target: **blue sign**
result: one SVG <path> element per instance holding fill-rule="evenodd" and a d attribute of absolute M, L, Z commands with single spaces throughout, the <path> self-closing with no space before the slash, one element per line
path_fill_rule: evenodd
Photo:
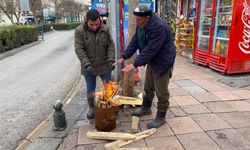
<path fill-rule="evenodd" d="M 107 14 L 107 10 L 106 6 L 104 2 L 92 2 L 92 6 L 91 4 L 92 9 L 96 9 L 100 14 L 101 15 L 106 15 Z"/>

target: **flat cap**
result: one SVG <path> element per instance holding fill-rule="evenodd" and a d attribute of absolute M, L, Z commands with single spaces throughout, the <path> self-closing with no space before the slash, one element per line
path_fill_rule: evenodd
<path fill-rule="evenodd" d="M 142 3 L 138 4 L 138 5 L 133 12 L 134 15 L 137 16 L 151 16 L 152 14 L 152 12 L 148 4 Z"/>

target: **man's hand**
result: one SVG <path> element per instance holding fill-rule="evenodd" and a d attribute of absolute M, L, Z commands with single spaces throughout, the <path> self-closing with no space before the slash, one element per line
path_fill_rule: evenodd
<path fill-rule="evenodd" d="M 123 72 L 127 72 L 132 71 L 136 68 L 135 67 L 133 64 L 131 64 L 127 66 L 122 69 Z"/>
<path fill-rule="evenodd" d="M 113 62 L 113 66 L 117 66 L 115 65 L 120 64 L 125 61 L 123 60 L 125 59 L 122 58 L 118 59 L 114 64 Z"/>
<path fill-rule="evenodd" d="M 89 65 L 85 67 L 84 70 L 84 74 L 89 75 L 93 75 L 93 70 L 94 70 L 92 66 L 90 65 Z"/>
<path fill-rule="evenodd" d="M 113 64 L 115 63 L 113 61 L 109 61 L 108 65 L 109 67 L 110 72 L 111 71 L 115 69 L 115 66 Z"/>

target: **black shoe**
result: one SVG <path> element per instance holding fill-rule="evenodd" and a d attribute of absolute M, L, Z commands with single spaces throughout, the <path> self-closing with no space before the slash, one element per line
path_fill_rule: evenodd
<path fill-rule="evenodd" d="M 132 111 L 132 116 L 136 116 L 139 117 L 152 114 L 152 112 L 150 108 L 142 107 L 141 108 L 133 112 Z"/>
<path fill-rule="evenodd" d="M 157 118 L 152 121 L 148 123 L 147 124 L 147 128 L 149 129 L 153 128 L 157 128 L 165 124 L 166 122 L 165 118 Z"/>
<path fill-rule="evenodd" d="M 94 101 L 95 97 L 93 95 L 89 94 L 88 93 L 87 98 L 88 102 L 89 110 L 87 113 L 87 119 L 93 119 L 94 117 L 94 113 L 95 113 L 94 109 L 95 105 L 94 107 Z"/>
<path fill-rule="evenodd" d="M 94 109 L 93 108 L 89 108 L 89 111 L 87 113 L 87 119 L 93 119 L 94 117 Z"/>

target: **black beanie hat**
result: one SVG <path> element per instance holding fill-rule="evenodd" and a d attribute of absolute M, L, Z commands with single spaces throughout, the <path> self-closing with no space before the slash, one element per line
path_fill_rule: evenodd
<path fill-rule="evenodd" d="M 149 5 L 141 3 L 139 4 L 138 5 L 133 12 L 134 15 L 137 16 L 151 16 L 152 15 L 152 11 L 150 9 Z"/>

